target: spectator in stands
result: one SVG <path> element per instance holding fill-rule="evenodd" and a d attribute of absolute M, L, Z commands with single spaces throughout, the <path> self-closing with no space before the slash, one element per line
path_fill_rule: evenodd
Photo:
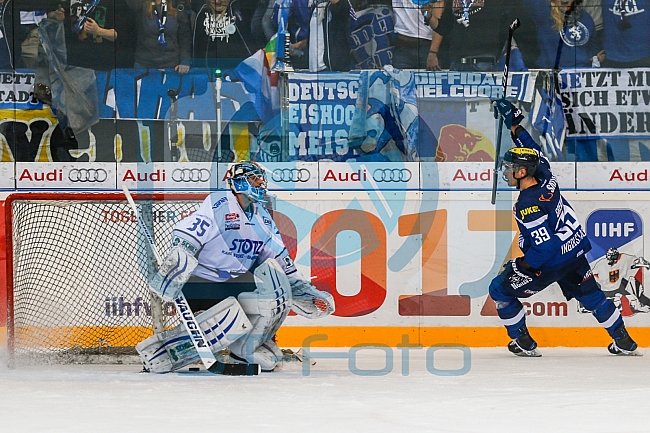
<path fill-rule="evenodd" d="M 0 57 L 0 67 L 8 69 L 25 68 L 34 69 L 37 62 L 39 41 L 38 34 L 38 22 L 47 17 L 47 13 L 58 10 L 59 1 L 50 0 L 21 0 L 17 3 L 13 0 L 0 0 Z"/>
<path fill-rule="evenodd" d="M 251 21 L 257 5 L 243 0 L 207 0 L 197 9 L 194 22 L 193 37 L 193 66 L 198 67 L 203 67 L 211 69 L 218 68 L 225 70 L 233 69 L 244 59 L 255 53 L 262 46 L 251 34 Z"/>
<path fill-rule="evenodd" d="M 350 22 L 352 10 L 349 0 L 315 0 L 312 9 L 308 47 L 309 57 L 309 68 L 310 72 L 329 71 L 349 71 L 351 67 L 352 57 L 350 50 Z"/>
<path fill-rule="evenodd" d="M 9 11 L 5 10 L 5 4 L 4 0 L 0 0 L 0 69 L 13 69 L 13 64 L 12 60 L 13 42 L 12 38 L 13 32 L 13 15 L 11 10 L 12 6 L 8 6 Z"/>
<path fill-rule="evenodd" d="M 257 0 L 258 2 L 257 8 L 252 20 L 251 29 L 253 35 L 262 46 L 265 46 L 275 33 L 273 26 L 272 19 L 274 0 Z"/>
<path fill-rule="evenodd" d="M 57 18 L 64 17 L 68 64 L 98 70 L 132 67 L 133 63 L 132 48 L 128 43 L 135 27 L 130 14 L 123 14 L 116 19 L 116 11 L 128 10 L 125 0 L 71 0 L 69 13 L 59 14 Z M 118 39 L 125 43 L 117 43 Z"/>
<path fill-rule="evenodd" d="M 394 29 L 395 35 L 393 58 L 392 62 L 393 66 L 399 69 L 423 69 L 432 70 L 439 69 L 439 63 L 437 58 L 439 45 L 442 39 L 438 36 L 435 41 L 433 29 L 437 28 L 444 7 L 444 0 L 437 1 L 417 0 L 392 0 L 395 23 Z"/>
<path fill-rule="evenodd" d="M 139 68 L 171 68 L 180 73 L 185 73 L 189 71 L 189 67 L 191 52 L 191 32 L 189 16 L 184 7 L 182 11 L 174 7 L 171 0 L 125 0 L 135 15 L 137 38 L 134 67 Z"/>
<path fill-rule="evenodd" d="M 619 68 L 650 67 L 650 0 L 602 0 L 602 8 L 604 31 L 604 44 L 606 59 L 603 66 Z"/>
<path fill-rule="evenodd" d="M 291 64 L 296 69 L 308 69 L 309 65 L 307 48 L 309 29 L 309 25 L 311 13 L 310 0 L 293 0 L 293 1 L 288 13 L 289 15 L 287 29 L 290 35 L 291 47 Z M 275 29 L 277 31 L 279 23 L 282 0 L 275 0 L 272 17 L 272 21 Z"/>
<path fill-rule="evenodd" d="M 595 25 L 591 16 L 582 8 L 582 0 L 550 0 L 526 0 L 531 15 L 537 25 L 539 56 L 536 63 L 536 67 L 545 69 L 560 68 L 564 69 L 569 68 L 599 66 L 605 57 L 604 51 L 598 49 L 596 36 Z"/>
<path fill-rule="evenodd" d="M 438 26 L 435 31 L 440 37 L 433 39 L 432 51 L 438 51 L 443 38 L 448 41 L 451 62 L 450 69 L 455 70 L 480 71 L 497 71 L 497 62 L 503 52 L 507 39 L 509 26 L 515 17 L 519 18 L 521 22 L 521 27 L 515 35 L 515 41 L 521 51 L 525 63 L 532 65 L 537 58 L 537 53 L 535 27 L 526 6 L 511 0 L 447 0 L 443 14 Z"/>
<path fill-rule="evenodd" d="M 353 69 L 380 69 L 387 65 L 392 64 L 394 49 L 393 45 L 394 33 L 394 23 L 391 0 L 382 0 L 384 4 L 379 6 L 379 0 L 350 0 L 355 12 L 355 17 L 351 22 L 350 47 L 354 62 Z"/>

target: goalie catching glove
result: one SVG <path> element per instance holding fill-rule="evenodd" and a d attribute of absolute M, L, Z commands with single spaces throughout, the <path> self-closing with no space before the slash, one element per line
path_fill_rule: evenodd
<path fill-rule="evenodd" d="M 318 290 L 309 281 L 299 278 L 291 276 L 288 276 L 291 287 L 292 295 L 292 310 L 297 314 L 312 319 L 323 317 L 332 314 L 335 310 L 335 306 L 333 298 L 330 293 Z"/>
<path fill-rule="evenodd" d="M 163 262 L 160 266 L 158 271 L 153 277 L 149 284 L 152 291 L 166 301 L 172 301 L 179 296 L 185 284 L 198 264 L 198 260 L 192 255 L 184 249 L 180 247 L 173 247 Z"/>

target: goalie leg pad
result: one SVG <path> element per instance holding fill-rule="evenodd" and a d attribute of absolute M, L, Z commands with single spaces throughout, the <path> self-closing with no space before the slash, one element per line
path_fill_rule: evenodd
<path fill-rule="evenodd" d="M 159 268 L 158 272 L 154 275 L 150 283 L 151 289 L 159 296 L 165 300 L 172 301 L 177 298 L 180 294 L 184 285 L 187 281 L 198 264 L 198 260 L 184 249 L 180 247 L 173 247 Z"/>
<path fill-rule="evenodd" d="M 259 363 L 263 370 L 272 370 L 281 359 L 281 351 L 279 358 L 274 350 L 266 348 L 262 345 L 271 340 L 288 315 L 291 303 L 290 284 L 283 270 L 275 260 L 269 259 L 257 268 L 254 273 L 257 289 L 253 292 L 241 293 L 238 297 L 239 301 L 251 322 L 253 331 L 229 346 L 233 354 L 249 363 Z"/>
<path fill-rule="evenodd" d="M 188 333 L 181 324 L 167 331 L 154 335 L 139 343 L 136 347 L 145 369 L 155 373 L 164 373 L 176 370 L 199 360 L 199 356 L 195 349 Z M 220 350 L 230 345 L 235 341 L 251 332 L 253 328 L 250 321 L 237 301 L 234 297 L 229 297 L 195 317 L 206 337 L 211 350 L 215 355 Z"/>

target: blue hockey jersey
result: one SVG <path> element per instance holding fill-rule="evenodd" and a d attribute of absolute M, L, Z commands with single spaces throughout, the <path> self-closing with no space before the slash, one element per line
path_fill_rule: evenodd
<path fill-rule="evenodd" d="M 573 208 L 561 194 L 556 177 L 552 174 L 548 159 L 541 154 L 541 149 L 527 131 L 523 131 L 515 141 L 517 147 L 533 148 L 540 154 L 540 165 L 534 176 L 539 180 L 537 185 L 522 190 L 513 208 L 514 216 L 520 231 L 519 246 L 524 253 L 525 261 L 532 267 L 541 271 L 561 268 L 576 260 L 590 250 L 591 246 Z"/>

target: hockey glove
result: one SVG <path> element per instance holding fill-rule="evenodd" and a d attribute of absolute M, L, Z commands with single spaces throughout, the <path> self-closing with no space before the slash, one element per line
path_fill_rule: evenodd
<path fill-rule="evenodd" d="M 519 125 L 523 121 L 524 117 L 521 110 L 517 109 L 514 105 L 505 99 L 501 99 L 493 101 L 494 111 L 494 116 L 496 120 L 500 116 L 502 117 L 507 128 L 510 129 L 514 126 Z"/>
<path fill-rule="evenodd" d="M 637 257 L 633 262 L 631 269 L 637 269 L 642 267 L 648 269 L 650 269 L 650 262 L 649 262 L 642 257 Z"/>
<path fill-rule="evenodd" d="M 513 269 L 515 273 L 521 273 L 531 277 L 537 277 L 541 275 L 541 271 L 536 270 L 526 263 L 523 257 L 518 257 L 513 260 Z"/>
<path fill-rule="evenodd" d="M 180 247 L 173 247 L 163 262 L 160 266 L 158 271 L 149 283 L 152 291 L 166 301 L 172 301 L 177 298 L 180 294 L 184 285 L 187 281 L 198 264 L 198 260 L 184 249 Z"/>
<path fill-rule="evenodd" d="M 333 298 L 330 293 L 316 289 L 309 281 L 289 276 L 289 280 L 291 285 L 292 295 L 292 310 L 297 314 L 310 319 L 319 318 L 332 314 L 335 310 L 335 306 Z"/>

